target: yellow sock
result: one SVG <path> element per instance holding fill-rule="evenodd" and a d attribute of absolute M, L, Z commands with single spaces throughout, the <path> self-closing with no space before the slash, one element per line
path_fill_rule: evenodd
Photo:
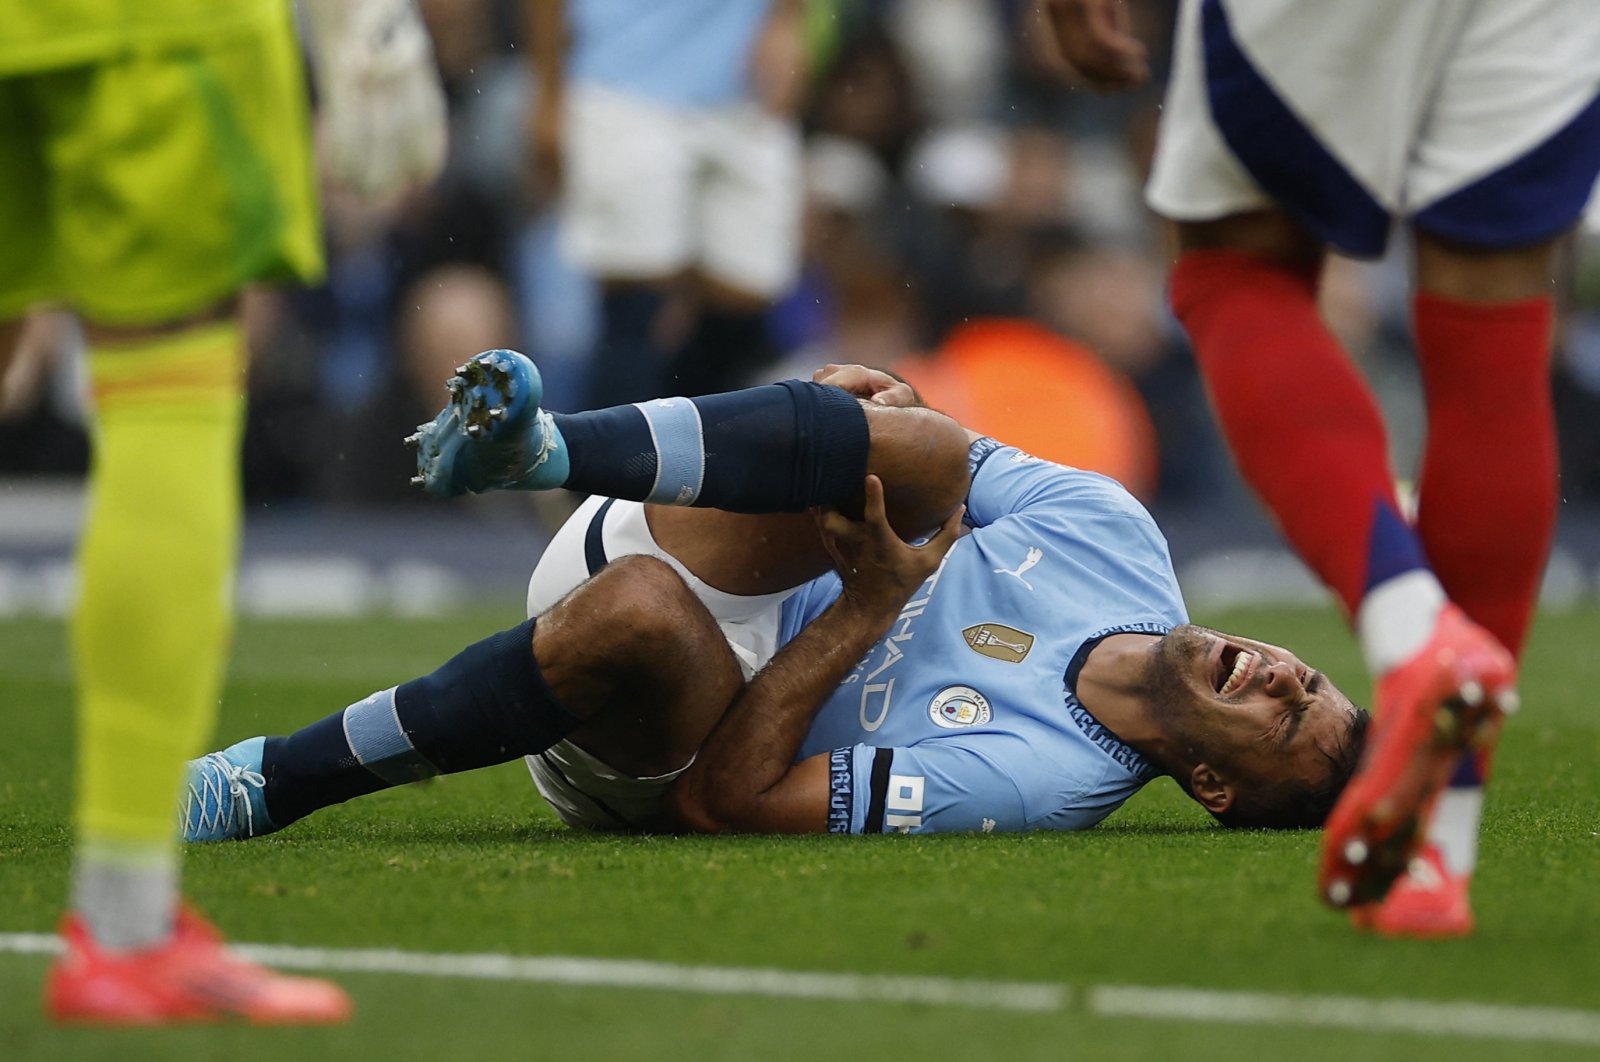
<path fill-rule="evenodd" d="M 122 858 L 176 859 L 175 814 L 184 761 L 200 752 L 213 727 L 231 634 L 232 593 L 240 520 L 240 439 L 244 415 L 242 334 L 229 322 L 94 350 L 89 357 L 96 412 L 88 509 L 78 557 L 79 599 L 71 625 L 79 699 L 77 817 L 80 863 L 114 851 Z"/>

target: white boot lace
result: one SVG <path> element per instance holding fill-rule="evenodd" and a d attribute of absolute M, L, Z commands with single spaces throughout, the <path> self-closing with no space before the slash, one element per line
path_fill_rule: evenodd
<path fill-rule="evenodd" d="M 196 831 L 211 835 L 221 830 L 224 837 L 253 837 L 253 809 L 249 793 L 250 788 L 261 789 L 265 784 L 265 775 L 228 760 L 220 751 L 205 755 L 198 771 L 199 783 L 187 783 L 182 814 L 185 822 L 194 821 Z M 241 833 L 235 828 L 242 813 L 244 829 Z"/>

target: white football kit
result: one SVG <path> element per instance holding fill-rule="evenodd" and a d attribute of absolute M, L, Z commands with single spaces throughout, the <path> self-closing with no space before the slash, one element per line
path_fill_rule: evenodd
<path fill-rule="evenodd" d="M 1600 10 L 1592 0 L 1182 0 L 1174 47 L 1174 61 L 1147 198 L 1157 213 L 1181 221 L 1203 221 L 1278 204 L 1321 240 L 1357 257 L 1381 255 L 1393 218 L 1404 218 L 1433 235 L 1473 246 L 1514 247 L 1539 242 L 1562 233 L 1578 219 L 1600 172 Z"/>
<path fill-rule="evenodd" d="M 567 170 L 561 211 L 563 248 L 578 265 L 601 277 L 655 279 L 692 267 L 724 285 L 764 298 L 778 297 L 792 285 L 798 269 L 801 190 L 801 145 L 795 122 L 768 113 L 755 98 L 748 78 L 752 45 L 766 18 L 770 0 L 687 0 L 642 4 L 632 0 L 573 0 L 573 42 L 564 147 Z"/>

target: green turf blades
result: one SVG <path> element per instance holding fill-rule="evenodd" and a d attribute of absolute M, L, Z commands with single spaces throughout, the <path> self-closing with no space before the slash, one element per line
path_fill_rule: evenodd
<path fill-rule="evenodd" d="M 1226 834 L 1163 782 L 1089 834 L 934 838 L 666 839 L 583 836 L 536 813 L 533 789 L 520 765 L 377 795 L 320 814 L 268 839 L 190 851 L 187 882 L 194 897 L 236 939 L 314 946 L 627 958 L 736 967 L 1058 983 L 1074 990 L 1063 1011 L 1035 1015 L 948 1004 L 843 1003 L 415 978 L 394 974 L 344 975 L 362 1010 L 354 1029 L 322 1033 L 209 1030 L 179 1034 L 58 1034 L 36 1016 L 41 957 L 0 955 L 0 1025 L 23 1058 L 124 1057 L 330 1057 L 358 1051 L 399 1057 L 525 1057 L 532 1047 L 559 1058 L 1061 1058 L 1386 1057 L 1449 1058 L 1585 1057 L 1559 1045 L 1092 1017 L 1082 1009 L 1085 987 L 1109 984 L 1206 986 L 1259 992 L 1600 1008 L 1600 953 L 1591 882 L 1600 879 L 1600 720 L 1587 699 L 1600 677 L 1600 614 L 1584 612 L 1537 627 L 1523 681 L 1526 709 L 1508 728 L 1492 789 L 1477 901 L 1481 930 L 1473 940 L 1434 945 L 1359 938 L 1313 897 L 1314 835 Z M 9 710 L 0 771 L 0 932 L 51 930 L 65 889 L 69 836 L 71 701 L 61 628 L 32 622 L 0 624 L 0 686 Z M 444 659 L 468 640 L 516 621 L 513 613 L 413 622 L 243 624 L 218 739 L 285 730 Z M 1331 613 L 1253 613 L 1207 618 L 1232 629 L 1269 632 L 1346 681 L 1359 673 L 1354 649 Z"/>

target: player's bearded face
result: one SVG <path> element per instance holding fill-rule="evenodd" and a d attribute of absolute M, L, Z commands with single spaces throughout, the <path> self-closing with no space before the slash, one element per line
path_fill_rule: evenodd
<path fill-rule="evenodd" d="M 1284 648 L 1186 624 L 1174 630 L 1160 642 L 1154 663 L 1156 689 L 1175 733 L 1186 745 L 1194 763 L 1208 763 L 1239 781 L 1290 777 L 1317 778 L 1328 769 L 1328 757 L 1352 723 L 1357 709 L 1331 681 Z"/>

